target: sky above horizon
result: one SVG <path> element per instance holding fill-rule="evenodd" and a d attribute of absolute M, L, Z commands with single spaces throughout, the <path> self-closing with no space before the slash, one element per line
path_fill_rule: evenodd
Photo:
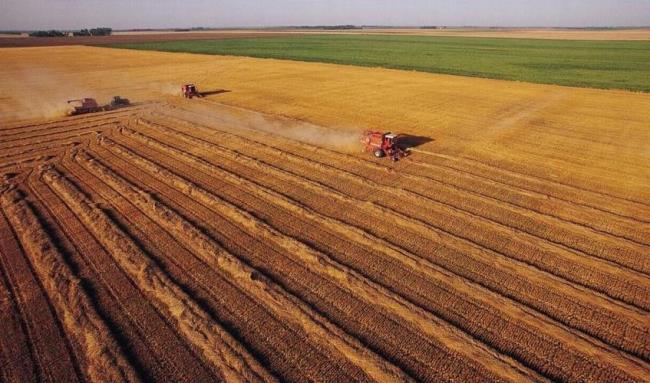
<path fill-rule="evenodd" d="M 411 26 L 432 25 L 461 26 L 509 26 L 513 27 L 536 26 L 545 27 L 628 26 L 650 26 L 650 0 L 501 0 L 328 0 L 279 0 L 271 1 L 249 0 L 187 0 L 183 1 L 161 0 L 0 0 L 0 30 L 63 29 L 75 29 L 102 26 L 118 29 L 138 28 L 205 27 L 249 27 L 303 25 L 334 25 L 338 24 Z"/>

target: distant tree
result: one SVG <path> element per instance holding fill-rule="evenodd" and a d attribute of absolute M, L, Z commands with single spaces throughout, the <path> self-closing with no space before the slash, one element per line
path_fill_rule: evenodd
<path fill-rule="evenodd" d="M 314 29 L 335 30 L 343 30 L 358 29 L 362 29 L 362 27 L 353 25 L 315 25 L 311 26 L 307 25 L 308 26 L 298 26 L 294 28 L 301 29 Z"/>
<path fill-rule="evenodd" d="M 90 29 L 90 35 L 95 36 L 102 36 L 111 35 L 112 33 L 112 28 L 100 27 L 102 28 L 96 28 Z"/>
<path fill-rule="evenodd" d="M 73 32 L 73 35 L 76 36 L 89 36 L 91 35 L 89 30 L 87 29 L 80 29 L 82 30 Z"/>
<path fill-rule="evenodd" d="M 65 36 L 65 33 L 61 31 L 55 30 L 52 30 L 48 31 L 39 31 L 31 32 L 29 35 L 33 37 L 61 37 Z"/>

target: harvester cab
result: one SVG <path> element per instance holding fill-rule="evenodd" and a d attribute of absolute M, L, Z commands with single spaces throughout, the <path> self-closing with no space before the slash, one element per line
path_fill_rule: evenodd
<path fill-rule="evenodd" d="M 103 110 L 103 108 L 99 106 L 95 99 L 91 98 L 85 98 L 81 99 L 69 100 L 66 102 L 72 106 L 68 112 L 70 116 L 88 113 L 98 112 Z"/>
<path fill-rule="evenodd" d="M 201 98 L 202 96 L 203 95 L 199 92 L 194 84 L 186 84 L 181 86 L 183 97 L 191 99 L 193 97 L 197 97 Z"/>
<path fill-rule="evenodd" d="M 364 147 L 364 151 L 373 153 L 375 157 L 380 158 L 388 156 L 392 161 L 396 161 L 405 156 L 406 156 L 406 152 L 397 146 L 396 142 L 398 135 L 389 132 L 385 133 L 377 132 L 365 131 L 359 139 Z"/>

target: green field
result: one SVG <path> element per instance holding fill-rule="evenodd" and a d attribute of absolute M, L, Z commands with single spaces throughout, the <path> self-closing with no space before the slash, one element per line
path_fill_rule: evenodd
<path fill-rule="evenodd" d="M 444 37 L 408 36 L 332 35 L 259 38 L 155 42 L 111 45 L 121 48 L 222 55 L 232 55 L 320 62 L 401 69 L 428 72 L 594 88 L 621 89 L 650 92 L 650 42 L 638 41 L 585 41 Z"/>

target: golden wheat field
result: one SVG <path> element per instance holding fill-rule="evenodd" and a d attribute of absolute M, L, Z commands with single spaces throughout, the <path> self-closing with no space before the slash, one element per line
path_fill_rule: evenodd
<path fill-rule="evenodd" d="M 70 46 L 4 49 L 0 58 L 0 174 L 2 178 L 0 212 L 0 379 L 6 381 L 325 381 L 424 381 L 428 382 L 547 381 L 637 382 L 650 380 L 650 94 L 572 88 L 326 64 Z M 357 136 L 365 129 L 402 133 L 411 155 L 395 163 L 361 152 Z M 113 94 L 131 99 L 131 107 L 64 118 L 67 99 L 93 97 L 105 104 Z M 206 98 L 187 100 L 179 96 L 181 83 L 195 82 Z"/>

